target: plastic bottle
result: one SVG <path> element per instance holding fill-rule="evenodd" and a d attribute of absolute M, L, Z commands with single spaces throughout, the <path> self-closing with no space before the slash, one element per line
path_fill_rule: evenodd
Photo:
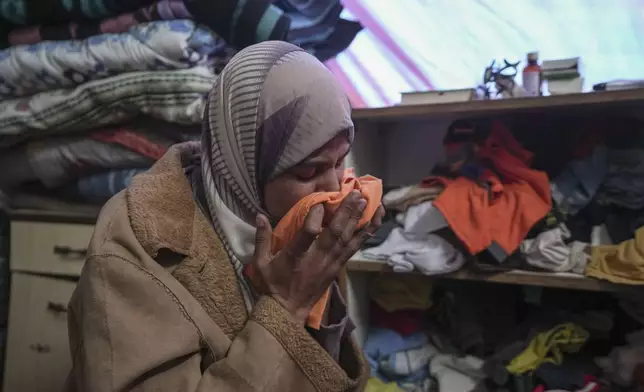
<path fill-rule="evenodd" d="M 522 81 L 524 89 L 527 91 L 527 96 L 538 96 L 542 95 L 542 69 L 538 62 L 538 52 L 530 52 L 527 56 L 527 65 L 524 67 L 522 75 L 523 81 Z"/>

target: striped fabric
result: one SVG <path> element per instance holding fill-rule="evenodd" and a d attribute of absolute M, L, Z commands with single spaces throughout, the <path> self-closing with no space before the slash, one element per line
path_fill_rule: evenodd
<path fill-rule="evenodd" d="M 206 95 L 216 77 L 208 67 L 197 67 L 185 70 L 132 72 L 89 82 L 74 88 L 43 92 L 30 97 L 0 101 L 0 136 L 10 135 L 27 137 L 89 129 L 94 127 L 121 122 L 133 118 L 142 113 L 160 119 L 186 125 L 199 123 L 202 115 Z M 4 138 L 0 138 L 0 144 L 8 142 Z"/>
<path fill-rule="evenodd" d="M 215 83 L 209 95 L 205 108 L 201 166 L 207 204 L 215 228 L 222 239 L 237 272 L 248 306 L 252 308 L 252 294 L 242 274 L 242 268 L 252 257 L 255 231 L 254 226 L 256 214 L 260 212 L 269 216 L 262 204 L 264 184 L 298 163 L 325 144 L 341 131 L 347 131 L 353 138 L 353 125 L 350 118 L 350 105 L 340 86 L 326 67 L 311 55 L 291 44 L 275 41 L 268 41 L 243 50 L 231 60 Z"/>

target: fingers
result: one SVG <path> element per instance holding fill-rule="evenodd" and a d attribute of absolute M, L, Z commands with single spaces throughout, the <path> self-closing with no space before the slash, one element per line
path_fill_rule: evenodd
<path fill-rule="evenodd" d="M 272 228 L 266 216 L 262 214 L 258 214 L 256 218 L 256 223 L 255 248 L 253 258 L 254 263 L 259 267 L 260 267 L 270 262 L 271 256 Z"/>
<path fill-rule="evenodd" d="M 357 224 L 361 217 L 367 202 L 363 199 L 358 191 L 352 191 L 343 201 L 338 209 L 335 213 L 329 225 L 322 231 L 316 244 L 323 250 L 327 252 L 332 252 L 347 245 L 352 238 L 356 228 Z"/>
<path fill-rule="evenodd" d="M 324 216 L 324 207 L 321 205 L 315 205 L 310 210 L 305 219 L 303 226 L 297 234 L 293 241 L 286 245 L 283 251 L 289 254 L 291 260 L 295 262 L 297 260 L 306 252 L 307 252 L 311 245 L 322 231 L 322 228 Z"/>
<path fill-rule="evenodd" d="M 357 232 L 351 240 L 343 250 L 342 254 L 341 259 L 346 260 L 350 258 L 358 251 L 359 251 L 366 240 L 373 236 L 380 227 L 382 223 L 382 220 L 385 214 L 385 208 L 381 205 L 376 211 L 369 225 L 363 229 Z"/>
<path fill-rule="evenodd" d="M 381 204 L 376 211 L 371 221 L 371 225 L 375 225 L 379 228 L 382 224 L 382 222 L 386 212 L 385 209 L 382 204 Z"/>

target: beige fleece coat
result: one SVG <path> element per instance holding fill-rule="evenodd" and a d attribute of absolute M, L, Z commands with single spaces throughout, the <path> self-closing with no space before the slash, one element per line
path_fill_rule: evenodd
<path fill-rule="evenodd" d="M 126 391 L 157 392 L 230 392 L 234 391 L 327 392 L 362 391 L 369 370 L 353 340 L 344 341 L 338 363 L 271 297 L 261 297 L 251 315 L 247 313 L 234 271 L 218 237 L 193 200 L 191 188 L 182 168 L 180 146 L 175 146 L 147 173 L 137 176 L 130 187 L 110 200 L 101 212 L 89 250 L 88 257 L 77 288 L 70 303 L 69 330 L 73 369 L 68 380 L 67 391 L 100 392 Z"/>

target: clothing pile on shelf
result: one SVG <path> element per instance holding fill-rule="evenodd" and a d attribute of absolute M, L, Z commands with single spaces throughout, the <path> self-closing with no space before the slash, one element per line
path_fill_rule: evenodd
<path fill-rule="evenodd" d="M 300 46 L 323 61 L 345 50 L 361 29 L 360 24 L 340 18 L 343 7 L 339 0 L 317 0 L 304 2 L 293 0 L 225 1 L 143 0 L 117 3 L 94 0 L 74 4 L 59 0 L 22 0 L 17 4 L 0 6 L 0 34 L 2 38 L 0 60 L 0 162 L 6 169 L 0 176 L 0 208 L 80 208 L 81 203 L 100 205 L 128 185 L 133 176 L 147 169 L 174 143 L 199 139 L 206 97 L 217 75 L 239 49 L 266 40 L 285 40 Z"/>
<path fill-rule="evenodd" d="M 475 122 L 457 121 L 450 126 L 444 140 L 445 160 L 432 169 L 432 175 L 415 185 L 392 190 L 383 197 L 383 204 L 394 215 L 361 253 L 361 257 L 386 261 L 396 273 L 416 271 L 428 275 L 446 274 L 467 266 L 482 272 L 500 272 L 518 269 L 522 270 L 583 275 L 616 283 L 644 285 L 644 124 L 637 120 L 625 119 L 606 120 L 590 118 L 567 121 L 556 119 L 568 129 L 554 128 L 549 134 L 527 123 L 504 124 L 498 121 Z M 532 121 L 543 126 L 543 122 Z"/>
<path fill-rule="evenodd" d="M 640 299 L 636 307 L 623 307 L 625 298 L 606 293 L 578 292 L 530 287 L 495 285 L 480 282 L 428 281 L 419 275 L 393 275 L 376 277 L 371 287 L 370 327 L 363 350 L 371 368 L 371 377 L 365 391 L 372 392 L 454 392 L 527 392 L 566 391 L 605 392 L 638 391 L 644 386 L 644 324 L 639 318 L 644 310 L 644 303 L 635 291 L 626 294 L 630 301 Z"/>

